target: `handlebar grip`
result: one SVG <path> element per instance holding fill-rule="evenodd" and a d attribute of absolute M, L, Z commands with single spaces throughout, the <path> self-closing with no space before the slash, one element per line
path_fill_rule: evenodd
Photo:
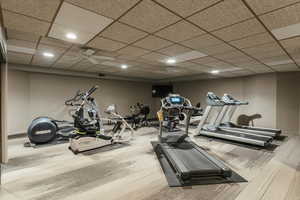
<path fill-rule="evenodd" d="M 194 110 L 197 111 L 203 111 L 203 109 L 202 108 L 194 107 Z"/>
<path fill-rule="evenodd" d="M 94 86 L 91 88 L 90 89 L 87 93 L 87 96 L 89 96 L 98 89 L 98 85 L 97 85 L 95 86 Z"/>
<path fill-rule="evenodd" d="M 192 106 L 187 106 L 183 107 L 183 109 L 190 110 L 199 111 L 203 111 L 203 109 L 201 108 L 196 107 Z"/>
<path fill-rule="evenodd" d="M 248 105 L 250 103 L 248 102 L 240 102 L 241 105 Z"/>
<path fill-rule="evenodd" d="M 70 101 L 65 101 L 65 105 L 68 106 L 73 106 L 73 103 Z"/>

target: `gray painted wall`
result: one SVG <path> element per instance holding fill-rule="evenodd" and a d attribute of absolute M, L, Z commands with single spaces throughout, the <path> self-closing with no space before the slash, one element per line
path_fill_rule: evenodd
<path fill-rule="evenodd" d="M 200 101 L 204 109 L 206 106 L 206 95 L 208 91 L 213 92 L 217 95 L 222 97 L 224 93 L 227 93 L 238 99 L 245 101 L 249 101 L 250 104 L 247 106 L 241 106 L 237 110 L 236 114 L 233 117 L 234 122 L 240 114 L 252 115 L 258 113 L 262 115 L 262 118 L 255 121 L 255 125 L 259 126 L 276 127 L 276 74 L 264 74 L 266 75 L 261 75 L 245 77 L 220 79 L 213 79 L 209 80 L 175 83 L 174 87 L 176 92 L 182 95 L 187 97 L 195 104 Z"/>
<path fill-rule="evenodd" d="M 264 74 L 253 76 L 233 78 L 204 80 L 202 81 L 195 81 L 175 83 L 175 91 L 180 94 L 190 98 L 195 105 L 199 100 L 205 108 L 205 96 L 209 90 L 215 93 L 219 96 L 221 96 L 225 93 L 229 93 L 238 99 L 249 101 L 250 105 L 240 107 L 233 118 L 236 122 L 237 117 L 241 114 L 251 115 L 257 113 L 261 114 L 262 118 L 255 121 L 255 125 L 264 127 L 279 128 L 283 130 L 285 134 L 299 134 L 300 122 L 300 92 L 299 88 L 300 80 L 300 72 L 288 72 L 284 73 L 280 73 Z"/>
<path fill-rule="evenodd" d="M 64 105 L 64 101 L 74 95 L 78 89 L 88 89 L 94 85 L 98 85 L 101 87 L 95 92 L 94 96 L 102 112 L 109 104 L 116 104 L 118 112 L 123 115 L 129 114 L 129 106 L 138 102 L 146 104 L 153 108 L 153 99 L 151 95 L 151 83 L 125 81 L 107 80 L 103 80 L 87 78 L 83 78 L 66 76 L 52 75 L 9 70 L 8 77 L 9 90 L 8 93 L 8 133 L 11 134 L 24 133 L 32 119 L 38 116 L 49 116 L 58 119 L 63 119 L 70 120 L 71 118 L 68 113 L 68 108 Z"/>
<path fill-rule="evenodd" d="M 150 105 L 153 115 L 159 108 L 159 99 L 151 97 L 151 83 L 127 81 L 104 80 L 54 75 L 9 70 L 8 77 L 8 134 L 15 134 L 25 132 L 31 120 L 38 116 L 44 115 L 60 119 L 70 119 L 67 109 L 64 105 L 64 101 L 73 95 L 79 89 L 87 89 L 93 85 L 99 85 L 100 89 L 94 94 L 99 105 L 102 110 L 112 103 L 116 104 L 119 112 L 123 115 L 129 114 L 129 106 L 137 102 L 141 102 Z M 202 104 L 202 108 L 206 106 L 205 99 L 208 91 L 212 91 L 221 97 L 224 93 L 228 93 L 239 99 L 250 102 L 249 106 L 240 106 L 234 118 L 234 122 L 240 114 L 252 115 L 258 113 L 262 115 L 261 119 L 255 120 L 255 125 L 260 126 L 274 128 L 280 128 L 289 134 L 294 134 L 299 133 L 300 93 L 298 86 L 300 82 L 300 74 L 296 72 L 291 73 L 264 74 L 253 76 L 233 78 L 178 82 L 174 83 L 174 88 L 175 92 L 187 97 L 195 104 L 200 101 Z"/>
<path fill-rule="evenodd" d="M 300 95 L 299 85 L 300 81 L 300 74 L 296 72 L 291 72 L 293 73 L 281 73 L 277 75 L 277 126 L 280 127 L 287 132 L 292 133 L 298 133 L 299 131 L 299 127 Z"/>

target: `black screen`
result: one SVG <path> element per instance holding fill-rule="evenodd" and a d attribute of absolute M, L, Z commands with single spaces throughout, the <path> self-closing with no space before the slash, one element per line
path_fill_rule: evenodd
<path fill-rule="evenodd" d="M 152 88 L 152 97 L 156 97 L 163 98 L 167 96 L 169 95 L 167 94 L 173 93 L 173 86 L 171 85 L 153 85 Z"/>

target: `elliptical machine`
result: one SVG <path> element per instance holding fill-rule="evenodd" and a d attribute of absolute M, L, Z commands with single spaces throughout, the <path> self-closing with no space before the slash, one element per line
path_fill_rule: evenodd
<path fill-rule="evenodd" d="M 95 86 L 86 92 L 79 94 L 79 98 L 74 96 L 75 101 L 79 99 L 80 103 L 75 102 L 68 102 L 78 106 L 73 115 L 75 129 L 74 133 L 70 138 L 70 144 L 69 148 L 72 152 L 76 154 L 81 152 L 90 150 L 117 143 L 130 141 L 133 134 L 133 130 L 126 120 L 116 113 L 115 109 L 115 105 L 109 106 L 105 113 L 112 114 L 115 118 L 115 125 L 111 132 L 107 133 L 105 130 L 100 113 L 100 111 L 95 100 L 91 95 L 98 89 L 98 86 Z M 130 130 L 130 135 L 128 139 L 124 139 L 123 134 L 127 128 Z M 84 114 L 87 113 L 87 116 Z"/>
<path fill-rule="evenodd" d="M 68 141 L 70 135 L 74 130 L 73 123 L 68 121 L 62 120 L 56 120 L 52 118 L 44 116 L 42 116 L 34 119 L 29 126 L 27 131 L 27 135 L 29 139 L 30 140 L 23 145 L 27 147 L 44 144 L 53 142 L 54 141 L 61 142 Z"/>
<path fill-rule="evenodd" d="M 27 130 L 27 135 L 29 139 L 30 140 L 23 145 L 27 147 L 39 145 L 56 142 L 59 143 L 66 142 L 68 141 L 70 136 L 75 129 L 74 130 L 73 122 L 68 121 L 64 120 L 57 120 L 50 117 L 44 116 L 40 116 L 32 120 L 32 121 Z M 72 103 L 78 101 L 80 97 L 83 94 L 79 91 L 77 91 L 76 96 L 71 99 L 65 101 L 65 105 L 69 107 L 73 107 L 77 105 Z"/>
<path fill-rule="evenodd" d="M 27 147 L 52 143 L 61 143 L 68 142 L 70 137 L 75 129 L 74 127 L 74 123 L 71 121 L 53 119 L 53 118 L 45 116 L 41 116 L 34 119 L 29 126 L 27 130 L 27 135 L 30 140 L 23 145 Z M 78 90 L 75 96 L 65 101 L 65 105 L 69 108 L 69 113 L 72 117 L 72 111 L 76 110 L 76 106 L 77 107 L 81 105 L 77 103 L 81 99 L 84 94 L 82 91 Z"/>

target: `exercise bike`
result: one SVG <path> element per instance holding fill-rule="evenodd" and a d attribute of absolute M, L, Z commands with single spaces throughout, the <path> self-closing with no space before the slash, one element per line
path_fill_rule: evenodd
<path fill-rule="evenodd" d="M 80 95 L 80 103 L 76 102 L 77 103 L 68 102 L 78 106 L 77 107 L 73 115 L 75 131 L 70 138 L 70 144 L 69 149 L 75 154 L 86 151 L 96 149 L 101 147 L 118 143 L 128 142 L 132 139 L 134 131 L 132 127 L 128 124 L 124 118 L 117 113 L 115 105 L 110 105 L 105 112 L 115 117 L 112 120 L 115 122 L 112 131 L 108 132 L 105 129 L 103 123 L 103 119 L 100 115 L 100 111 L 95 100 L 91 95 L 98 89 L 98 86 L 94 86 L 88 91 Z M 126 129 L 130 129 L 130 134 L 127 138 L 124 135 Z M 74 97 L 74 99 L 78 99 L 78 97 Z M 87 116 L 84 114 L 87 113 Z"/>
<path fill-rule="evenodd" d="M 149 125 L 149 121 L 148 117 L 150 113 L 150 109 L 149 106 L 141 104 L 139 102 L 135 105 L 130 106 L 130 108 L 131 116 L 126 117 L 126 120 L 131 123 L 131 125 L 135 130 L 142 127 L 148 127 Z"/>

